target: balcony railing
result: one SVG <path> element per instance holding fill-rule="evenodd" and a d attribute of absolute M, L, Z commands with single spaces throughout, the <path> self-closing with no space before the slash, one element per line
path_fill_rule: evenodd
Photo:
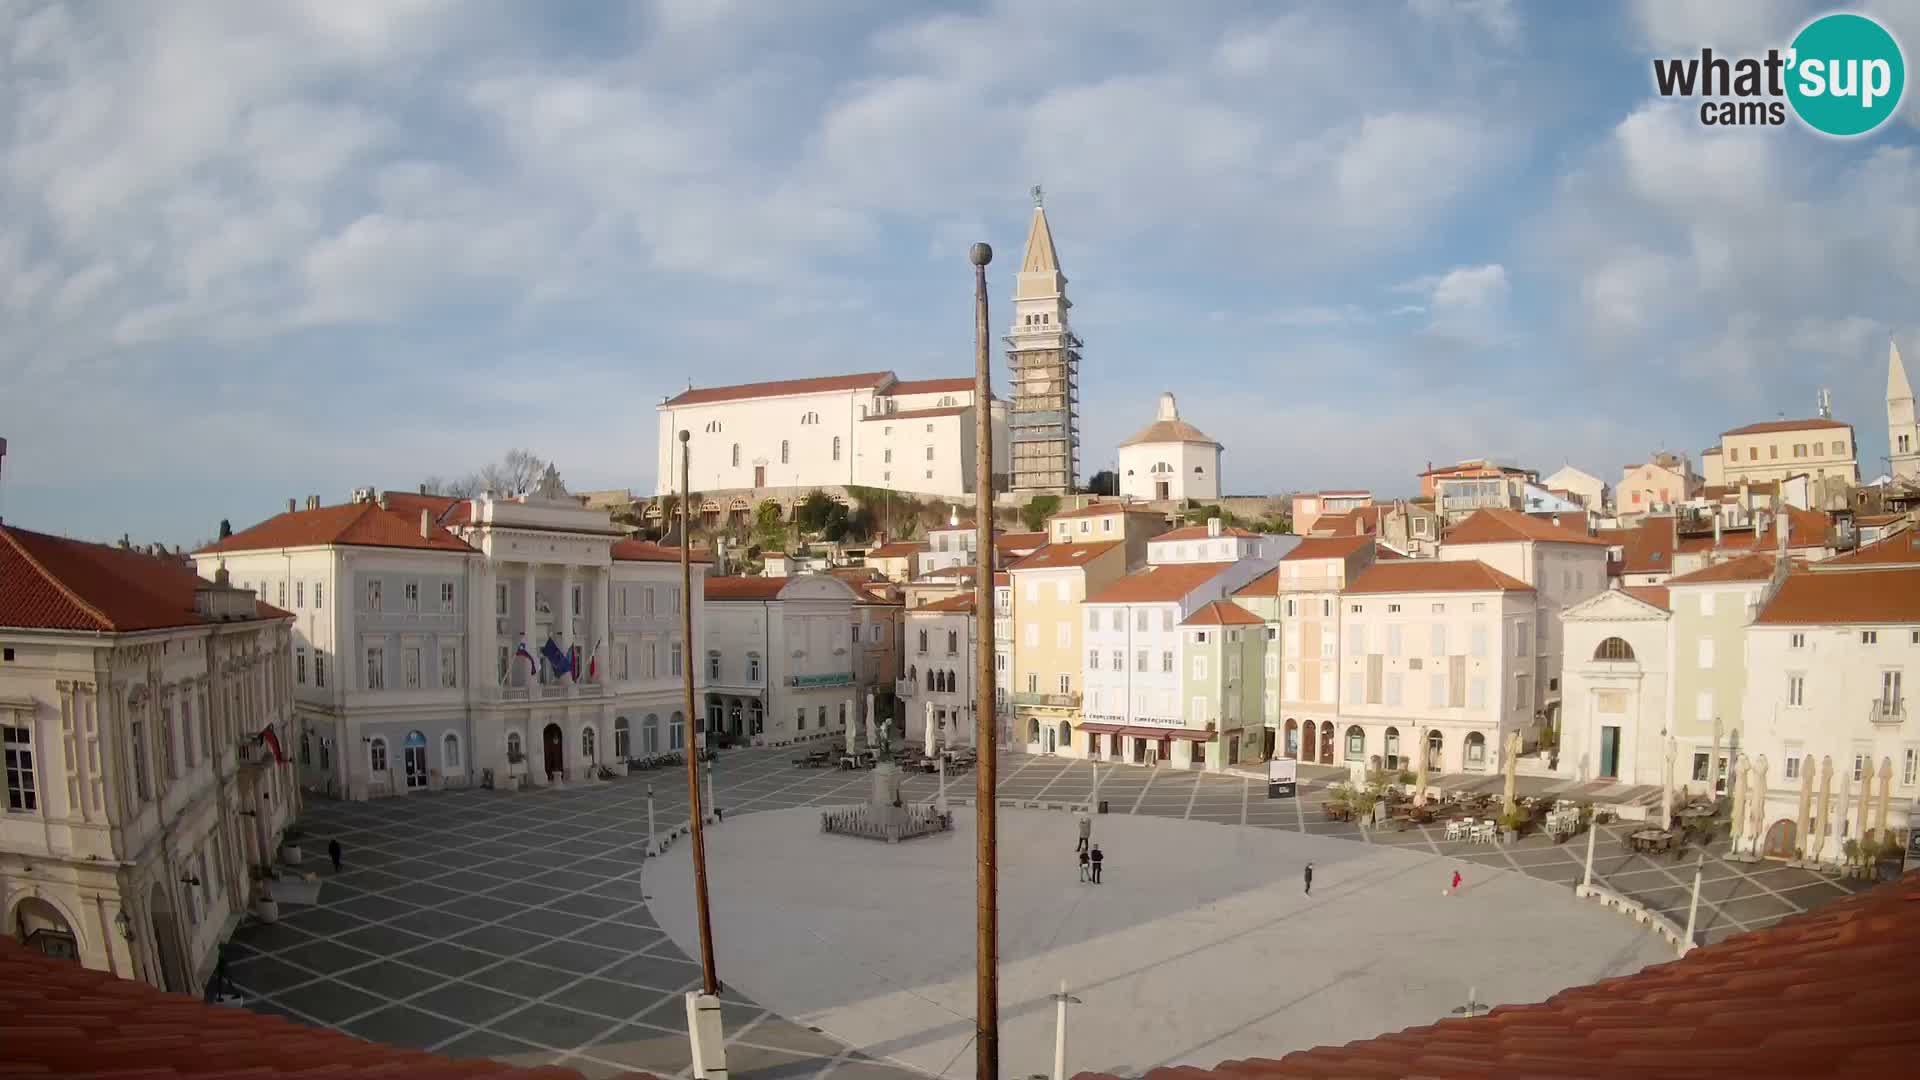
<path fill-rule="evenodd" d="M 1078 708 L 1083 696 L 1079 693 L 1040 693 L 1023 691 L 1013 693 L 1012 698 L 1015 705 L 1061 708 Z"/>
<path fill-rule="evenodd" d="M 1871 723 L 1886 725 L 1897 725 L 1903 723 L 1906 717 L 1904 698 L 1897 699 L 1875 698 L 1870 700 L 1869 717 Z"/>

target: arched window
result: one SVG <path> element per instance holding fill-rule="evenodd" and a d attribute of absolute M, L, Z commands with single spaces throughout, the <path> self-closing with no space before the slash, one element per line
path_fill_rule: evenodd
<path fill-rule="evenodd" d="M 374 772 L 386 772 L 388 767 L 387 756 L 387 744 L 384 738 L 374 736 L 369 745 L 369 761 L 370 769 Z"/>
<path fill-rule="evenodd" d="M 720 421 L 715 420 L 709 422 L 706 426 L 707 433 L 717 433 L 723 430 Z"/>
<path fill-rule="evenodd" d="M 832 461 L 838 461 L 841 459 L 841 439 L 838 435 L 832 438 Z"/>
<path fill-rule="evenodd" d="M 1057 735 L 1059 749 L 1063 751 L 1070 749 L 1072 744 L 1072 728 L 1069 722 L 1063 720 L 1059 722 Z"/>
<path fill-rule="evenodd" d="M 1363 760 L 1365 756 L 1365 732 L 1359 725 L 1350 725 L 1346 732 L 1345 759 L 1350 761 Z"/>
<path fill-rule="evenodd" d="M 626 760 L 630 755 L 630 731 L 628 719 L 624 716 L 617 716 L 614 722 L 614 756 L 616 760 Z"/>
<path fill-rule="evenodd" d="M 670 716 L 669 727 L 669 749 L 677 751 L 684 747 L 685 737 L 685 720 L 682 712 L 676 711 Z"/>
<path fill-rule="evenodd" d="M 780 460 L 782 464 L 788 464 L 790 456 L 790 442 L 782 439 L 780 451 Z"/>
<path fill-rule="evenodd" d="M 1484 769 L 1486 765 L 1486 741 L 1484 735 L 1478 732 L 1474 732 L 1467 735 L 1464 743 L 1465 751 L 1464 765 L 1470 769 Z"/>
<path fill-rule="evenodd" d="M 918 682 L 917 668 L 915 665 L 910 665 L 908 671 L 908 681 L 911 685 Z"/>
<path fill-rule="evenodd" d="M 1635 659 L 1635 654 L 1630 644 L 1622 638 L 1615 636 L 1602 640 L 1596 649 L 1592 658 L 1597 661 L 1631 661 Z"/>
<path fill-rule="evenodd" d="M 1037 718 L 1029 718 L 1027 742 L 1032 743 L 1038 743 L 1040 740 L 1040 724 Z"/>
<path fill-rule="evenodd" d="M 443 736 L 443 770 L 449 772 L 463 768 L 461 746 L 457 734 L 450 732 Z"/>
<path fill-rule="evenodd" d="M 657 753 L 660 748 L 659 717 L 655 714 L 648 714 L 642 721 L 642 752 L 649 754 Z"/>
<path fill-rule="evenodd" d="M 926 687 L 929 692 L 936 690 L 936 673 L 934 669 L 929 669 L 926 678 Z"/>
<path fill-rule="evenodd" d="M 587 726 L 581 730 L 581 750 L 583 757 L 590 761 L 596 760 L 596 734 L 593 727 Z"/>
<path fill-rule="evenodd" d="M 740 444 L 734 443 L 731 449 L 731 463 L 734 468 L 740 466 Z"/>
<path fill-rule="evenodd" d="M 523 756 L 522 738 L 518 732 L 509 732 L 507 736 L 507 754 L 510 762 L 520 760 Z"/>

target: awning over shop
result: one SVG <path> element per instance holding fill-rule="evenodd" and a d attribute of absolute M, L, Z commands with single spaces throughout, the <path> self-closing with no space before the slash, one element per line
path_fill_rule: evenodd
<path fill-rule="evenodd" d="M 1132 726 L 1108 723 L 1088 722 L 1080 725 L 1082 731 L 1105 734 L 1117 734 L 1154 740 L 1174 738 L 1200 742 L 1217 741 L 1218 731 L 1167 727 Z"/>

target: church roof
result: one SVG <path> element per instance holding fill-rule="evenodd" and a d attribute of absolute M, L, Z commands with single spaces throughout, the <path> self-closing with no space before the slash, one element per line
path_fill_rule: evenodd
<path fill-rule="evenodd" d="M 1194 426 L 1180 418 L 1172 393 L 1163 393 L 1160 398 L 1159 410 L 1155 421 L 1118 445 L 1122 447 L 1151 444 L 1198 444 L 1220 448 L 1220 444 Z"/>
<path fill-rule="evenodd" d="M 1020 273 L 1060 273 L 1059 260 L 1046 215 L 1042 206 L 1036 204 L 1031 222 L 1023 259 L 1020 269 Z"/>

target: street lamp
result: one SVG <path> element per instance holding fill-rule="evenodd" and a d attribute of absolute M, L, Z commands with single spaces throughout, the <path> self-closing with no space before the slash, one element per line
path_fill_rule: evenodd
<path fill-rule="evenodd" d="M 123 908 L 116 915 L 114 919 L 114 926 L 123 939 L 129 942 L 133 941 L 133 928 L 131 920 Z"/>

